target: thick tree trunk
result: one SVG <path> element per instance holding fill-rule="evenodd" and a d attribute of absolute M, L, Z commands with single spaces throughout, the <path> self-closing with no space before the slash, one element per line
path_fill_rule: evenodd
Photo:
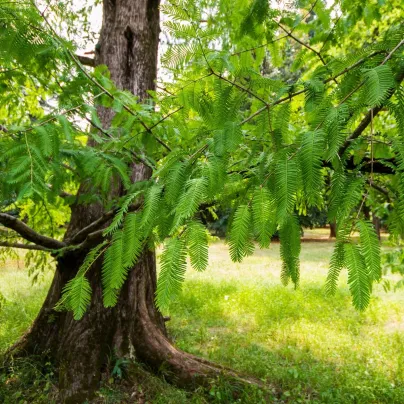
<path fill-rule="evenodd" d="M 29 331 L 13 348 L 11 352 L 39 353 L 49 355 L 59 368 L 60 402 L 79 403 L 91 397 L 98 386 L 102 371 L 111 355 L 135 357 L 156 369 L 164 367 L 177 384 L 188 386 L 207 383 L 209 379 L 223 373 L 243 383 L 251 383 L 249 379 L 241 378 L 232 371 L 221 368 L 178 350 L 167 339 L 163 318 L 156 308 L 154 302 L 156 283 L 156 265 L 154 252 L 145 250 L 138 262 L 130 272 L 120 295 L 118 303 L 114 308 L 104 308 L 102 301 L 101 272 L 101 259 L 93 265 L 87 275 L 93 291 L 91 305 L 81 321 L 74 321 L 71 313 L 54 311 L 54 307 L 59 300 L 64 284 L 75 276 L 86 254 L 77 255 L 70 253 L 58 259 L 56 272 L 46 300 L 37 318 Z M 97 56 L 97 64 L 106 64 L 110 69 L 111 77 L 119 88 L 128 90 L 143 99 L 147 98 L 147 90 L 154 89 L 157 69 L 157 57 L 159 26 L 159 0 L 103 0 L 104 16 Z M 65 237 L 66 241 L 103 214 L 103 208 L 98 205 L 77 205 L 72 208 L 71 220 Z M 148 179 L 151 173 L 145 166 L 133 164 L 133 181 Z M 111 110 L 99 109 L 99 115 L 104 127 L 108 127 L 113 115 Z M 78 192 L 84 193 L 87 185 L 83 184 Z"/>

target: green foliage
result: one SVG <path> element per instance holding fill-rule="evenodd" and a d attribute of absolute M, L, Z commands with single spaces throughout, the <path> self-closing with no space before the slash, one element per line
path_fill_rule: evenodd
<path fill-rule="evenodd" d="M 63 290 L 63 294 L 65 295 L 66 299 L 64 303 L 65 307 L 73 311 L 75 320 L 81 319 L 90 303 L 91 299 L 91 287 L 89 282 L 85 275 L 80 275 L 75 277 L 70 281 L 66 285 Z"/>
<path fill-rule="evenodd" d="M 368 306 L 370 299 L 370 295 L 371 279 L 367 270 L 365 260 L 361 253 L 359 246 L 351 243 L 346 243 L 344 246 L 344 253 L 345 263 L 348 268 L 348 282 L 351 294 L 352 294 L 354 307 L 359 310 L 363 310 Z"/>
<path fill-rule="evenodd" d="M 387 274 L 389 273 L 393 274 L 397 274 L 401 276 L 400 280 L 394 284 L 394 290 L 396 290 L 404 287 L 404 250 L 401 248 L 397 248 L 392 251 L 386 252 L 382 255 L 383 273 Z M 389 279 L 384 279 L 383 286 L 388 292 L 391 288 L 391 283 Z"/>
<path fill-rule="evenodd" d="M 189 180 L 186 184 L 186 189 L 179 200 L 178 204 L 175 209 L 176 223 L 180 224 L 183 220 L 192 217 L 196 212 L 206 196 L 207 182 L 206 178 L 203 177 L 199 178 L 194 178 Z"/>
<path fill-rule="evenodd" d="M 275 224 L 275 204 L 272 196 L 267 188 L 260 186 L 254 192 L 252 202 L 252 206 L 254 229 L 260 248 L 267 248 L 276 229 Z"/>
<path fill-rule="evenodd" d="M 294 212 L 296 194 L 299 183 L 299 176 L 298 165 L 295 157 L 285 154 L 281 155 L 276 165 L 275 174 L 275 191 L 277 210 L 277 221 L 282 224 L 287 218 L 289 214 Z"/>
<path fill-rule="evenodd" d="M 103 262 L 102 273 L 103 295 L 103 299 L 105 307 L 111 307 L 115 305 L 118 299 L 117 294 L 119 289 L 123 284 L 126 277 L 128 268 L 123 266 L 123 235 L 122 231 L 116 231 L 112 237 L 111 244 L 106 251 Z"/>
<path fill-rule="evenodd" d="M 388 65 L 382 65 L 374 68 L 368 71 L 366 71 L 364 75 L 365 79 L 365 92 L 367 104 L 371 107 L 380 106 L 387 96 L 389 91 L 394 85 L 394 80 L 392 72 Z"/>
<path fill-rule="evenodd" d="M 330 260 L 330 265 L 329 270 L 327 275 L 326 286 L 326 294 L 332 296 L 336 294 L 337 288 L 337 284 L 340 273 L 343 268 L 345 263 L 344 252 L 345 249 L 343 241 L 337 241 L 335 245 L 333 253 Z"/>
<path fill-rule="evenodd" d="M 117 213 L 114 217 L 111 223 L 103 233 L 107 235 L 112 233 L 116 231 L 122 224 L 125 218 L 125 215 L 128 211 L 129 207 L 131 203 L 139 194 L 138 192 L 130 195 L 126 196 Z"/>
<path fill-rule="evenodd" d="M 122 233 L 123 253 L 122 261 L 123 261 L 122 265 L 126 268 L 131 268 L 138 260 L 142 252 L 143 246 L 143 241 L 141 227 L 140 215 L 136 213 L 129 213 L 125 218 Z"/>
<path fill-rule="evenodd" d="M 254 247 L 252 236 L 252 220 L 250 206 L 248 205 L 240 205 L 235 212 L 234 217 L 230 231 L 229 239 L 230 255 L 233 261 L 241 262 L 243 258 L 253 253 Z"/>
<path fill-rule="evenodd" d="M 343 103 L 340 107 L 333 108 L 329 111 L 324 124 L 326 134 L 327 134 L 328 151 L 327 152 L 327 160 L 330 161 L 337 155 L 340 148 L 343 144 L 345 140 L 346 135 L 343 131 L 346 123 L 349 117 L 349 108 Z"/>
<path fill-rule="evenodd" d="M 190 255 L 190 261 L 193 268 L 198 271 L 204 271 L 208 264 L 208 235 L 205 226 L 201 223 L 197 221 L 193 221 L 187 225 L 186 235 L 189 257 Z"/>
<path fill-rule="evenodd" d="M 145 198 L 144 208 L 142 212 L 142 216 L 140 225 L 146 230 L 145 233 L 147 233 L 152 228 L 158 213 L 159 205 L 161 198 L 162 188 L 159 184 L 155 184 L 147 191 Z"/>
<path fill-rule="evenodd" d="M 368 304 L 371 282 L 381 278 L 378 243 L 373 229 L 365 220 L 363 208 L 388 202 L 389 230 L 397 241 L 404 235 L 403 171 L 404 111 L 402 50 L 404 13 L 394 0 L 363 5 L 359 0 L 343 4 L 336 19 L 335 7 L 325 2 L 301 2 L 283 11 L 265 0 L 243 1 L 175 0 L 160 7 L 168 17 L 164 27 L 171 39 L 162 58 L 162 81 L 147 101 L 140 101 L 128 92 L 116 88 L 106 67 L 98 66 L 90 72 L 73 57 L 77 45 L 55 34 L 57 27 L 69 26 L 69 6 L 54 5 L 51 28 L 33 4 L 19 1 L 0 4 L 0 90 L 0 208 L 7 212 L 17 209 L 29 227 L 61 240 L 70 214 L 60 220 L 61 212 L 70 212 L 70 205 L 96 206 L 105 212 L 115 210 L 113 220 L 98 227 L 106 241 L 97 251 L 103 254 L 102 279 L 105 306 L 113 306 L 129 271 L 147 247 L 152 249 L 164 241 L 164 269 L 160 277 L 157 297 L 158 307 L 166 307 L 171 294 L 179 292 L 187 252 L 195 269 L 201 272 L 207 266 L 207 232 L 202 220 L 206 211 L 234 212 L 229 221 L 230 256 L 237 263 L 254 251 L 254 238 L 262 248 L 267 248 L 275 231 L 279 230 L 283 263 L 282 280 L 299 284 L 300 231 L 295 213 L 327 208 L 328 216 L 345 235 L 339 238 L 326 287 L 332 295 L 342 266 L 347 267 L 355 307 L 362 309 Z M 65 291 L 66 306 L 81 318 L 92 294 L 85 275 L 95 259 L 94 249 Z M 133 184 L 134 163 L 146 165 L 151 177 Z M 112 123 L 105 128 L 97 112 L 100 108 L 111 109 Z M 0 242 L 19 242 L 19 235 L 11 230 Z M 361 242 L 356 246 L 351 233 L 358 228 Z M 79 248 L 79 241 L 67 249 Z"/>
<path fill-rule="evenodd" d="M 180 238 L 173 238 L 168 240 L 165 244 L 163 253 L 161 255 L 161 272 L 160 272 L 157 286 L 156 301 L 158 308 L 162 311 L 166 309 L 171 299 L 175 297 L 180 292 L 186 269 L 186 253 L 187 253 L 185 241 Z"/>
<path fill-rule="evenodd" d="M 317 204 L 321 195 L 321 191 L 323 188 L 322 159 L 324 146 L 323 135 L 322 131 L 314 131 L 312 132 L 308 132 L 303 135 L 302 140 L 300 154 L 300 161 L 301 171 L 304 177 L 303 182 L 308 206 L 313 206 Z"/>
<path fill-rule="evenodd" d="M 301 245 L 300 242 L 300 226 L 297 219 L 294 215 L 289 215 L 284 221 L 279 231 L 280 245 L 280 253 L 282 260 L 282 266 L 281 279 L 284 285 L 288 284 L 290 279 L 296 287 L 298 286 L 300 277 L 299 258 Z"/>
<path fill-rule="evenodd" d="M 91 286 L 86 276 L 86 274 L 105 251 L 107 242 L 103 242 L 91 250 L 86 256 L 76 276 L 65 285 L 62 292 L 62 297 L 56 306 L 56 309 L 60 310 L 65 309 L 73 311 L 74 320 L 78 320 L 82 318 L 90 304 L 92 291 Z"/>
<path fill-rule="evenodd" d="M 358 226 L 360 235 L 360 245 L 361 253 L 364 258 L 365 263 L 370 277 L 372 281 L 379 281 L 382 275 L 381 270 L 380 245 L 379 240 L 372 223 L 365 221 L 361 220 L 358 222 Z"/>

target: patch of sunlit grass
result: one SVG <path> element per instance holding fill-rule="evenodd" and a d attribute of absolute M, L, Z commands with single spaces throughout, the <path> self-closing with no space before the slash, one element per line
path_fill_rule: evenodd
<path fill-rule="evenodd" d="M 172 304 L 170 330 L 178 346 L 183 349 L 256 376 L 280 387 L 284 392 L 284 399 L 294 402 L 372 402 L 401 403 L 404 396 L 404 336 L 402 332 L 404 313 L 404 292 L 384 292 L 382 285 L 376 285 L 371 305 L 364 313 L 358 313 L 352 306 L 346 282 L 346 274 L 342 274 L 338 291 L 335 297 L 325 297 L 324 285 L 333 243 L 302 243 L 301 285 L 297 290 L 282 286 L 279 279 L 281 264 L 279 257 L 279 244 L 273 243 L 268 250 L 258 251 L 239 265 L 231 263 L 226 247 L 221 243 L 214 243 L 210 249 L 210 265 L 206 273 L 188 272 L 183 293 L 179 299 Z"/>
<path fill-rule="evenodd" d="M 290 402 L 337 403 L 402 403 L 404 395 L 404 291 L 385 292 L 380 284 L 375 287 L 371 305 L 364 313 L 359 313 L 352 307 L 345 273 L 341 274 L 338 291 L 335 297 L 325 297 L 324 288 L 329 259 L 333 248 L 333 242 L 306 242 L 302 244 L 300 287 L 296 290 L 290 285 L 285 287 L 280 284 L 281 262 L 279 256 L 279 244 L 274 242 L 269 249 L 257 251 L 238 265 L 231 262 L 226 245 L 219 240 L 210 246 L 210 266 L 203 274 L 189 269 L 181 296 L 171 304 L 170 313 L 169 331 L 177 346 L 187 351 L 250 374 L 279 387 L 283 392 L 282 400 Z M 52 274 L 45 274 L 41 283 L 32 285 L 27 273 L 15 260 L 0 269 L 0 291 L 8 301 L 0 310 L 0 353 L 18 338 L 32 323 L 46 295 Z M 155 377 L 158 386 L 148 393 L 149 402 L 204 402 L 200 395 L 190 395 L 162 384 Z M 216 402 L 230 402 L 223 399 L 222 386 L 212 386 L 212 398 Z M 112 403 L 121 393 L 113 389 L 100 392 Z M 170 392 L 162 398 L 160 390 Z"/>

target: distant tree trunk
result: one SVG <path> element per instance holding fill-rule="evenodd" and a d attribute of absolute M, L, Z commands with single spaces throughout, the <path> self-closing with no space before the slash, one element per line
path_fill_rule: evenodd
<path fill-rule="evenodd" d="M 371 212 L 369 207 L 365 205 L 363 205 L 363 213 L 366 220 L 368 221 L 370 220 L 370 216 Z"/>
<path fill-rule="evenodd" d="M 69 312 L 55 312 L 54 307 L 59 300 L 64 284 L 75 276 L 87 252 L 78 254 L 70 253 L 57 260 L 56 273 L 44 304 L 32 327 L 10 352 L 48 354 L 59 368 L 60 401 L 67 403 L 80 403 L 91 397 L 99 385 L 100 377 L 110 355 L 115 351 L 118 356 L 133 356 L 156 370 L 163 367 L 169 372 L 168 376 L 179 385 L 192 386 L 208 383 L 209 379 L 223 373 L 238 380 L 250 382 L 240 378 L 236 374 L 176 349 L 167 338 L 163 319 L 154 302 L 156 283 L 156 261 L 154 252 L 145 250 L 138 262 L 129 273 L 127 281 L 121 291 L 118 303 L 114 308 L 104 308 L 102 301 L 101 272 L 102 259 L 96 262 L 87 274 L 93 291 L 91 305 L 81 321 L 75 321 Z M 142 99 L 147 98 L 147 90 L 154 89 L 157 71 L 157 58 L 159 27 L 159 0 L 103 0 L 103 22 L 97 56 L 97 64 L 106 64 L 117 87 L 128 90 Z M 65 236 L 66 240 L 102 215 L 104 209 L 99 205 L 73 205 L 71 219 Z M 136 181 L 148 179 L 151 173 L 149 169 L 139 164 L 133 164 L 132 179 Z M 109 127 L 113 114 L 110 109 L 99 109 L 99 116 L 104 127 Z M 86 184 L 82 184 L 78 193 L 85 193 Z M 122 192 L 119 186 L 114 186 L 116 193 Z"/>
<path fill-rule="evenodd" d="M 365 205 L 363 208 L 363 212 L 366 220 L 370 221 L 371 219 L 371 213 L 372 215 L 372 222 L 374 226 L 376 232 L 379 239 L 379 241 L 381 237 L 380 232 L 380 219 L 376 216 L 371 211 L 369 207 Z"/>
<path fill-rule="evenodd" d="M 336 238 L 336 222 L 331 222 L 330 225 L 330 236 L 328 237 L 332 238 Z"/>
<path fill-rule="evenodd" d="M 381 222 L 380 218 L 373 214 L 372 221 L 376 232 L 379 239 L 380 241 L 381 237 Z"/>

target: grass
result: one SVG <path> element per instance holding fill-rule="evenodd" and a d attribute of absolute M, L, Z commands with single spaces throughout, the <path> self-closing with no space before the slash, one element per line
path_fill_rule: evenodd
<path fill-rule="evenodd" d="M 35 318 L 46 296 L 51 281 L 52 273 L 45 274 L 33 285 L 23 265 L 23 260 L 9 260 L 4 267 L 0 262 L 0 293 L 6 300 L 6 304 L 0 304 L 0 353 L 4 351 L 9 345 L 16 341 L 21 334 L 26 330 Z"/>
<path fill-rule="evenodd" d="M 268 250 L 260 250 L 240 264 L 233 264 L 223 243 L 217 242 L 210 247 L 210 267 L 203 273 L 188 271 L 182 295 L 170 307 L 169 331 L 177 346 L 187 351 L 250 374 L 279 387 L 283 392 L 282 400 L 287 402 L 334 403 L 403 403 L 404 392 L 404 291 L 386 293 L 380 285 L 376 285 L 370 308 L 365 313 L 358 313 L 352 308 L 345 275 L 341 276 L 340 288 L 334 298 L 324 297 L 324 284 L 333 244 L 328 242 L 307 242 L 302 244 L 301 265 L 301 284 L 298 290 L 280 285 L 279 275 L 281 264 L 279 257 L 279 244 L 273 243 Z M 33 320 L 44 298 L 51 276 L 46 274 L 42 283 L 32 287 L 25 271 L 12 262 L 0 271 L 0 291 L 9 302 L 0 310 L 0 351 L 14 341 Z M 206 399 L 199 394 L 190 395 L 169 386 L 155 377 L 150 382 L 141 377 L 136 391 L 150 402 L 173 403 L 202 402 Z M 107 384 L 99 392 L 101 402 L 126 402 L 118 388 Z M 222 385 L 216 385 L 210 390 L 210 400 L 217 402 L 232 402 Z M 241 402 L 260 403 L 260 397 L 250 398 Z"/>
<path fill-rule="evenodd" d="M 395 292 L 385 293 L 380 284 L 376 286 L 371 306 L 365 313 L 358 313 L 352 307 L 344 275 L 337 295 L 332 298 L 326 298 L 323 290 L 332 243 L 302 243 L 301 285 L 298 290 L 280 285 L 279 278 L 281 263 L 279 259 L 279 244 L 273 243 L 269 250 L 259 251 L 241 264 L 232 264 L 222 244 L 216 244 L 211 247 L 211 265 L 207 272 L 202 274 L 189 272 L 181 298 L 172 305 L 170 330 L 178 346 L 186 350 L 267 380 L 281 387 L 286 398 L 314 402 L 354 402 L 367 403 L 371 402 L 402 403 L 404 395 L 404 293 Z"/>

